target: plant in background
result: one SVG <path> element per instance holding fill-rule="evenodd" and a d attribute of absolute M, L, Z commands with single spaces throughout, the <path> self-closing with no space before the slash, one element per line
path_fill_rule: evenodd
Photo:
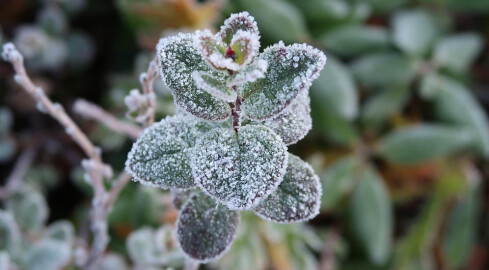
<path fill-rule="evenodd" d="M 313 80 L 317 78 L 326 61 L 325 54 L 305 44 L 295 44 L 286 46 L 281 42 L 267 48 L 259 54 L 260 36 L 255 20 L 246 12 L 230 15 L 217 34 L 213 35 L 209 30 L 199 31 L 193 34 L 181 34 L 161 39 L 157 49 L 161 77 L 171 91 L 179 111 L 175 116 L 168 117 L 146 129 L 133 146 L 126 163 L 126 169 L 136 180 L 144 184 L 166 189 L 185 191 L 188 197 L 181 208 L 176 227 L 178 241 L 183 252 L 193 260 L 204 262 L 217 258 L 229 248 L 236 232 L 239 220 L 239 211 L 251 210 L 264 219 L 280 223 L 300 222 L 311 219 L 318 213 L 321 193 L 321 188 L 318 177 L 307 163 L 287 152 L 287 145 L 293 144 L 304 137 L 311 127 L 308 90 Z"/>

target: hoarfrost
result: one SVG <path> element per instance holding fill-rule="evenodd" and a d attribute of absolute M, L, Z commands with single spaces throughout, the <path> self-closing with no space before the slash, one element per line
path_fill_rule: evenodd
<path fill-rule="evenodd" d="M 188 189 L 195 186 L 189 163 L 189 153 L 194 145 L 197 138 L 210 129 L 211 125 L 205 122 L 200 122 L 194 118 L 177 115 L 177 116 L 168 117 L 145 130 L 141 136 L 134 144 L 126 162 L 126 170 L 133 176 L 135 180 L 147 185 L 167 189 L 171 188 Z"/>
<path fill-rule="evenodd" d="M 218 258 L 227 251 L 233 241 L 239 222 L 239 216 L 238 212 L 229 210 L 226 206 L 218 204 L 211 198 L 202 193 L 196 193 L 185 203 L 179 215 L 176 227 L 177 235 L 177 240 L 184 253 L 193 260 L 205 262 Z"/>
<path fill-rule="evenodd" d="M 313 80 L 315 80 L 326 63 L 326 56 L 320 51 L 306 44 L 295 44 L 286 46 L 281 42 L 270 47 L 266 48 L 259 58 L 265 60 L 269 64 L 266 77 L 244 85 L 240 89 L 241 96 L 245 99 L 242 107 L 243 111 L 248 118 L 253 119 L 262 120 L 271 118 L 283 111 L 298 95 L 300 92 L 305 91 L 311 86 Z"/>
<path fill-rule="evenodd" d="M 282 180 L 287 166 L 287 149 L 278 135 L 263 126 L 249 125 L 240 128 L 237 134 L 231 129 L 218 128 L 209 132 L 197 142 L 191 161 L 193 175 L 197 183 L 208 195 L 225 204 L 231 209 L 238 210 L 250 209 L 275 190 Z"/>
<path fill-rule="evenodd" d="M 319 212 L 320 200 L 322 191 L 318 176 L 314 172 L 311 166 L 296 156 L 289 154 L 287 171 L 282 182 L 274 193 L 261 202 L 254 210 L 257 215 L 269 221 L 281 223 L 292 223 L 306 221 L 316 216 Z"/>
<path fill-rule="evenodd" d="M 232 76 L 228 79 L 227 84 L 230 87 L 243 85 L 243 84 L 256 81 L 257 80 L 265 77 L 268 66 L 268 62 L 262 59 L 257 59 L 252 63 L 248 65 Z"/>
<path fill-rule="evenodd" d="M 232 14 L 229 18 L 225 20 L 224 24 L 222 25 L 218 34 L 223 41 L 230 44 L 233 37 L 239 30 L 247 31 L 255 35 L 259 38 L 260 36 L 256 21 L 254 19 L 248 12 L 239 12 L 241 13 Z"/>
<path fill-rule="evenodd" d="M 177 35 L 161 39 L 157 47 L 161 77 L 171 91 L 174 97 L 175 103 L 184 110 L 200 118 L 212 121 L 220 121 L 225 119 L 230 116 L 231 111 L 229 105 L 224 101 L 220 100 L 201 90 L 197 86 L 191 75 L 194 70 L 212 73 L 211 69 L 198 52 L 193 45 L 194 36 L 191 34 L 179 34 Z"/>
<path fill-rule="evenodd" d="M 226 85 L 226 78 L 223 76 L 213 76 L 207 73 L 196 71 L 192 72 L 192 76 L 197 86 L 201 89 L 207 92 L 213 96 L 222 100 L 229 102 L 234 102 L 237 97 L 237 93 L 232 89 Z"/>

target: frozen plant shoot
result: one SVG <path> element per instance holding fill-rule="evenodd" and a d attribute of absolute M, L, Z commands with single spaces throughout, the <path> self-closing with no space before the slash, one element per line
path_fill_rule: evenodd
<path fill-rule="evenodd" d="M 171 91 L 179 111 L 177 115 L 168 117 L 146 129 L 134 145 L 126 162 L 126 169 L 140 183 L 161 188 L 185 191 L 190 195 L 181 208 L 176 228 L 179 245 L 185 254 L 193 260 L 204 262 L 215 259 L 224 253 L 231 245 L 239 222 L 239 211 L 251 210 L 264 219 L 280 223 L 302 222 L 313 218 L 318 212 L 322 192 L 318 177 L 307 163 L 287 152 L 287 145 L 294 144 L 305 136 L 312 126 L 308 90 L 324 66 L 327 59 L 322 52 L 306 44 L 295 44 L 287 46 L 280 42 L 259 52 L 260 36 L 255 20 L 246 11 L 229 17 L 216 35 L 207 30 L 167 37 L 160 40 L 157 51 L 161 77 Z"/>

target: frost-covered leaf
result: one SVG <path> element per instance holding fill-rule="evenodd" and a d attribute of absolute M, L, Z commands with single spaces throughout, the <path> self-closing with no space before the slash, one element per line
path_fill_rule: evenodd
<path fill-rule="evenodd" d="M 194 79 L 196 84 L 200 89 L 205 91 L 215 97 L 222 100 L 229 102 L 233 102 L 236 100 L 237 94 L 235 91 L 226 85 L 226 78 L 223 76 L 214 76 L 210 74 L 198 71 L 194 71 L 192 74 L 193 79 Z"/>
<path fill-rule="evenodd" d="M 75 235 L 74 234 L 74 228 L 72 224 L 68 221 L 56 221 L 49 226 L 45 234 L 45 237 L 52 239 L 54 239 L 67 244 L 70 246 L 73 244 Z"/>
<path fill-rule="evenodd" d="M 105 254 L 101 261 L 100 266 L 100 270 L 127 270 L 129 269 L 123 256 L 115 253 L 108 253 L 106 254 Z"/>
<path fill-rule="evenodd" d="M 248 125 L 241 127 L 237 133 L 230 129 L 217 128 L 209 132 L 197 142 L 195 149 L 192 154 L 192 171 L 198 185 L 208 194 L 218 201 L 223 203 L 232 209 L 248 209 L 256 205 L 261 200 L 273 192 L 283 179 L 287 164 L 287 149 L 278 135 L 263 126 Z"/>
<path fill-rule="evenodd" d="M 240 31 L 246 31 L 259 37 L 259 31 L 256 23 L 254 17 L 250 16 L 248 12 L 239 12 L 241 13 L 232 14 L 229 18 L 225 20 L 224 24 L 222 25 L 218 34 L 224 42 L 228 43 L 228 44 L 232 43 L 233 37 Z"/>
<path fill-rule="evenodd" d="M 22 229 L 28 232 L 39 232 L 44 226 L 49 214 L 49 209 L 46 202 L 44 197 L 40 193 L 33 191 L 27 191 L 16 194 L 9 199 L 7 203 L 7 209 L 9 209 L 13 212 L 15 219 L 19 225 L 21 229 Z"/>
<path fill-rule="evenodd" d="M 229 87 L 242 85 L 246 83 L 253 82 L 257 80 L 265 77 L 268 66 L 268 62 L 262 59 L 258 59 L 245 67 L 238 72 L 235 73 L 228 79 L 227 84 Z"/>
<path fill-rule="evenodd" d="M 303 138 L 304 138 L 312 127 L 312 119 L 310 113 L 310 99 L 307 92 L 302 92 L 292 103 L 289 107 L 284 110 L 281 114 L 274 118 L 263 122 L 263 125 L 269 128 L 282 138 L 283 143 L 287 145 L 294 144 Z"/>
<path fill-rule="evenodd" d="M 148 265 L 160 265 L 165 263 L 164 256 L 166 250 L 159 248 L 156 239 L 156 234 L 154 230 L 150 228 L 146 227 L 132 232 L 128 237 L 126 243 L 127 249 L 129 256 L 133 262 L 137 264 Z"/>
<path fill-rule="evenodd" d="M 393 38 L 397 46 L 409 54 L 419 56 L 426 54 L 431 47 L 438 35 L 438 29 L 435 18 L 429 12 L 422 10 L 409 10 L 407 11 L 403 11 L 395 14 L 393 21 Z"/>
<path fill-rule="evenodd" d="M 206 92 L 199 89 L 192 77 L 192 72 L 196 70 L 211 73 L 213 72 L 193 45 L 194 36 L 191 34 L 179 34 L 177 35 L 161 39 L 157 47 L 161 77 L 172 92 L 174 96 L 175 103 L 188 112 L 198 117 L 213 121 L 219 121 L 228 117 L 231 111 L 227 103 L 212 96 Z"/>
<path fill-rule="evenodd" d="M 235 236 L 239 221 L 239 213 L 228 209 L 225 205 L 216 204 L 214 200 L 202 193 L 198 193 L 193 195 L 185 204 L 179 214 L 178 220 L 176 225 L 177 239 L 181 249 L 187 256 L 194 260 L 205 262 L 218 258 L 228 250 Z"/>
<path fill-rule="evenodd" d="M 9 254 L 5 251 L 0 251 L 0 270 L 9 270 L 10 268 L 10 258 Z"/>
<path fill-rule="evenodd" d="M 274 222 L 283 223 L 302 222 L 313 218 L 319 213 L 320 200 L 322 191 L 318 176 L 314 172 L 311 166 L 296 156 L 289 154 L 287 170 L 283 180 L 276 191 L 260 202 L 254 209 L 257 215 L 265 219 Z"/>
<path fill-rule="evenodd" d="M 175 189 L 173 189 L 172 191 L 171 189 L 172 199 L 172 204 L 176 209 L 180 210 L 185 202 L 187 201 L 191 194 L 191 191 L 183 191 Z"/>
<path fill-rule="evenodd" d="M 449 36 L 444 38 L 436 44 L 434 55 L 434 59 L 439 65 L 455 72 L 465 72 L 480 52 L 483 46 L 483 39 L 479 35 L 472 33 L 464 33 Z"/>
<path fill-rule="evenodd" d="M 12 214 L 9 212 L 0 209 L 0 250 L 5 250 L 11 253 L 15 252 L 19 246 L 21 240 L 21 236 L 19 228 Z"/>
<path fill-rule="evenodd" d="M 233 60 L 241 66 L 246 65 L 253 61 L 259 53 L 260 44 L 259 40 L 259 36 L 248 31 L 238 30 L 231 41 L 230 46 L 233 52 Z"/>
<path fill-rule="evenodd" d="M 261 120 L 270 118 L 278 114 L 286 108 L 298 95 L 301 91 L 307 91 L 314 80 L 318 77 L 326 62 L 326 56 L 320 51 L 306 44 L 294 44 L 287 47 L 281 42 L 265 49 L 259 58 L 267 61 L 269 65 L 267 70 L 266 77 L 247 84 L 240 88 L 240 95 L 245 99 L 242 106 L 243 112 L 248 118 Z"/>
<path fill-rule="evenodd" d="M 65 266 L 69 262 L 71 255 L 71 251 L 69 247 L 65 244 L 59 241 L 50 239 L 44 239 L 30 247 L 26 255 L 25 270 L 58 270 Z"/>
<path fill-rule="evenodd" d="M 187 189 L 191 188 L 195 186 L 191 171 L 189 160 L 189 152 L 198 138 L 212 127 L 209 123 L 202 122 L 192 117 L 178 116 L 168 117 L 146 129 L 133 146 L 126 162 L 126 168 L 127 172 L 131 173 L 135 180 L 147 185 L 154 186 L 166 189 L 172 188 Z"/>

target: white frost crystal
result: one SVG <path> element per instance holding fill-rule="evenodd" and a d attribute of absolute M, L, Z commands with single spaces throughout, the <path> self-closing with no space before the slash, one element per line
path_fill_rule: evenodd
<path fill-rule="evenodd" d="M 261 200 L 273 192 L 283 179 L 287 163 L 287 149 L 278 136 L 266 127 L 249 125 L 242 127 L 237 134 L 231 129 L 213 129 L 197 142 L 192 158 L 192 169 L 194 177 L 198 184 L 204 191 L 217 200 L 225 204 L 232 209 L 248 209 L 256 205 Z"/>
<path fill-rule="evenodd" d="M 287 171 L 282 182 L 274 193 L 261 202 L 255 209 L 256 214 L 263 218 L 274 222 L 283 223 L 302 222 L 310 219 L 316 216 L 319 212 L 320 200 L 322 193 L 321 185 L 318 177 L 314 172 L 310 165 L 295 156 L 290 154 L 288 163 Z"/>
<path fill-rule="evenodd" d="M 280 223 L 299 222 L 309 220 L 318 214 L 322 189 L 318 177 L 308 164 L 287 152 L 287 146 L 295 143 L 303 138 L 311 128 L 309 88 L 326 63 L 326 56 L 320 51 L 305 44 L 295 44 L 286 46 L 281 42 L 267 48 L 260 54 L 260 34 L 255 20 L 246 12 L 230 15 L 216 35 L 208 30 L 198 31 L 193 34 L 181 34 L 161 39 L 157 47 L 161 77 L 171 91 L 177 108 L 177 115 L 167 118 L 147 129 L 133 146 L 126 163 L 126 169 L 136 180 L 144 184 L 172 190 L 174 204 L 180 211 L 176 229 L 179 246 L 186 256 L 201 263 L 217 259 L 229 248 L 233 240 L 239 220 L 239 210 L 251 210 L 264 219 Z M 127 103 L 135 110 L 142 107 L 135 96 Z"/>

